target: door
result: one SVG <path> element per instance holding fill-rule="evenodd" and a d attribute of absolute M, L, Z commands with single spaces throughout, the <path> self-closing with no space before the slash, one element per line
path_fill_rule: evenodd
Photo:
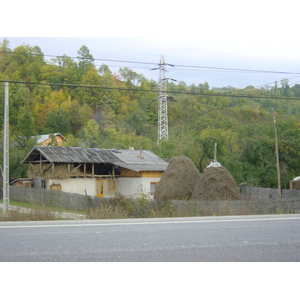
<path fill-rule="evenodd" d="M 104 197 L 104 180 L 96 180 L 96 196 L 99 197 Z"/>

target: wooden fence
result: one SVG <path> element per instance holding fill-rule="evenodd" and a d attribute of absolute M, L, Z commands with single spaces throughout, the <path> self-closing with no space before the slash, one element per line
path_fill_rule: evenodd
<path fill-rule="evenodd" d="M 48 206 L 56 207 L 60 207 L 71 210 L 83 211 L 91 207 L 98 206 L 102 202 L 108 200 L 108 199 L 96 197 L 92 197 L 74 193 L 68 193 L 60 191 L 34 188 L 29 188 L 10 186 L 10 199 L 25 202 Z"/>
<path fill-rule="evenodd" d="M 224 201 L 216 199 L 213 201 L 184 201 L 176 200 L 172 201 L 173 206 L 180 211 L 195 211 L 202 215 L 231 215 L 264 214 L 289 213 L 300 213 L 300 190 L 282 190 L 282 197 L 278 197 L 278 189 L 248 187 L 241 187 L 242 200 L 230 201 Z M 44 189 L 16 187 L 10 186 L 10 199 L 26 202 L 42 204 L 43 205 L 60 207 L 71 210 L 85 210 L 91 207 L 98 207 L 100 203 L 110 200 L 108 199 L 88 196 Z M 155 201 L 149 204 L 149 210 L 154 207 Z"/>

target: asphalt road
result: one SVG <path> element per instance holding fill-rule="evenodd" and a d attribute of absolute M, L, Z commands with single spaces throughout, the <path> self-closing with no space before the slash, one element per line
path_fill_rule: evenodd
<path fill-rule="evenodd" d="M 237 216 L 223 217 L 211 217 L 144 219 L 101 220 L 55 221 L 31 222 L 0 222 L 0 262 L 19 262 L 44 261 L 51 262 L 55 261 L 66 262 L 157 262 L 206 262 L 267 261 L 276 262 L 281 261 L 296 262 L 300 261 L 300 214 L 288 215 Z"/>

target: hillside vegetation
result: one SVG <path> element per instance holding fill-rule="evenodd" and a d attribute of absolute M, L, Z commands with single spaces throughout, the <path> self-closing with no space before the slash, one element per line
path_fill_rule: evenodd
<path fill-rule="evenodd" d="M 94 59 L 88 48 L 83 45 L 78 51 L 78 60 L 65 55 L 48 59 L 38 46 L 22 45 L 10 50 L 9 40 L 5 39 L 0 44 L 0 120 L 3 125 L 4 81 L 9 81 L 10 121 L 10 176 L 15 178 L 27 176 L 26 166 L 19 164 L 36 143 L 35 135 L 60 132 L 68 139 L 64 146 L 111 148 L 125 149 L 131 147 L 149 149 L 167 161 L 171 158 L 181 154 L 191 158 L 201 173 L 214 157 L 214 143 L 218 144 L 217 158 L 219 162 L 228 169 L 238 184 L 245 183 L 250 186 L 277 187 L 277 176 L 274 133 L 273 108 L 276 116 L 282 187 L 287 188 L 290 180 L 299 175 L 300 131 L 299 125 L 300 102 L 300 85 L 288 86 L 288 80 L 283 78 L 278 87 L 264 87 L 259 89 L 249 86 L 244 89 L 229 87 L 214 89 L 206 82 L 188 86 L 185 82 L 167 84 L 168 95 L 169 139 L 157 146 L 157 83 L 126 67 L 120 68 L 118 73 L 113 73 L 106 64 L 96 67 Z"/>

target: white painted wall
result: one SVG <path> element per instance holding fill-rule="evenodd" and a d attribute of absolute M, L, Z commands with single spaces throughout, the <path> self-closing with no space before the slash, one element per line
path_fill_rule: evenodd
<path fill-rule="evenodd" d="M 49 179 L 49 188 L 50 190 L 50 186 L 54 183 L 58 183 L 61 185 L 62 189 L 63 192 L 74 193 L 83 194 L 84 196 L 86 190 L 87 195 L 94 196 L 95 196 L 95 178 L 68 178 L 64 179 Z"/>
<path fill-rule="evenodd" d="M 149 178 L 141 177 L 139 178 L 116 178 L 117 191 L 121 194 L 127 197 L 131 197 L 135 198 L 143 193 L 153 199 L 153 195 L 150 195 L 150 182 L 158 182 L 160 179 L 160 177 Z M 96 190 L 96 178 L 68 178 L 66 179 L 50 179 L 47 183 L 47 188 L 50 189 L 50 185 L 54 183 L 59 183 L 61 186 L 63 192 L 76 193 L 85 195 L 85 189 L 88 196 L 95 196 Z M 104 179 L 104 193 L 105 197 L 115 197 L 115 191 L 108 191 L 108 179 Z"/>
<path fill-rule="evenodd" d="M 153 198 L 153 195 L 150 195 L 150 183 L 153 182 L 158 182 L 160 179 L 160 177 L 154 177 L 150 178 L 143 177 L 139 178 L 117 178 L 117 186 L 118 192 L 125 196 L 131 197 L 135 198 L 143 193 L 150 197 L 151 198 Z"/>

